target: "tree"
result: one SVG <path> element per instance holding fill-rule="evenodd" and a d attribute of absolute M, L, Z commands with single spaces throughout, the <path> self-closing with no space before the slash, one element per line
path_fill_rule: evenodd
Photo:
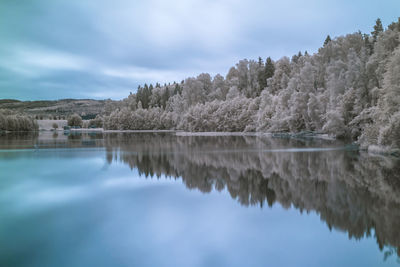
<path fill-rule="evenodd" d="M 373 43 L 371 42 L 368 34 L 364 34 L 363 36 L 364 40 L 364 44 L 366 51 L 367 49 L 368 55 L 371 55 L 373 51 Z"/>
<path fill-rule="evenodd" d="M 388 63 L 386 67 L 386 72 L 384 76 L 383 86 L 382 107 L 382 111 L 387 115 L 391 115 L 400 110 L 400 46 L 394 52 Z"/>
<path fill-rule="evenodd" d="M 382 23 L 379 17 L 376 21 L 376 23 L 374 27 L 374 31 L 371 32 L 373 39 L 374 44 L 377 40 L 378 35 L 382 32 L 384 31 Z"/>
<path fill-rule="evenodd" d="M 83 123 L 82 119 L 78 114 L 75 114 L 71 115 L 68 119 L 68 126 L 77 127 L 82 127 Z"/>
<path fill-rule="evenodd" d="M 267 79 L 272 77 L 273 76 L 275 71 L 275 67 L 274 63 L 270 57 L 268 57 L 266 61 L 265 68 L 265 76 Z"/>
<path fill-rule="evenodd" d="M 187 79 L 186 79 L 184 84 L 182 94 L 186 107 L 189 107 L 195 104 L 200 103 L 204 103 L 206 99 L 206 92 L 204 89 L 204 84 L 200 81 L 195 78 L 189 78 Z"/>
<path fill-rule="evenodd" d="M 53 123 L 52 126 L 54 130 L 58 129 L 58 124 L 57 123 Z"/>
<path fill-rule="evenodd" d="M 248 68 L 249 64 L 249 61 L 246 59 L 242 60 L 240 60 L 239 63 L 236 64 L 238 73 L 238 88 L 240 91 L 244 91 L 246 90 L 249 83 L 249 78 L 248 76 L 249 72 Z"/>
<path fill-rule="evenodd" d="M 258 63 L 259 67 L 263 67 L 264 65 L 263 61 L 261 57 L 258 58 Z"/>
<path fill-rule="evenodd" d="M 179 94 L 180 96 L 182 93 L 182 87 L 178 85 L 180 84 L 176 83 L 174 89 L 173 95 Z"/>
<path fill-rule="evenodd" d="M 379 100 L 380 116 L 379 121 L 375 122 L 374 127 L 380 130 L 378 139 L 378 143 L 381 145 L 390 146 L 394 148 L 400 148 L 400 46 L 394 52 L 390 60 L 386 66 L 387 70 L 384 77 L 382 92 L 382 96 Z"/>
<path fill-rule="evenodd" d="M 399 31 L 400 33 L 400 17 L 399 17 L 397 22 L 394 22 L 389 25 L 388 28 L 393 31 Z"/>
<path fill-rule="evenodd" d="M 331 38 L 330 35 L 328 35 L 325 40 L 324 42 L 324 46 L 325 46 L 329 43 L 331 42 Z"/>
<path fill-rule="evenodd" d="M 322 130 L 327 133 L 331 135 L 336 137 L 341 138 L 345 137 L 346 134 L 344 122 L 343 118 L 340 116 L 340 112 L 339 112 L 335 110 L 328 112 L 326 115 L 326 122 Z"/>
<path fill-rule="evenodd" d="M 261 65 L 262 67 L 259 71 L 258 77 L 258 81 L 260 89 L 260 92 L 266 87 L 268 86 L 268 79 L 272 77 L 273 76 L 275 71 L 275 67 L 274 63 L 270 57 L 269 56 L 266 60 L 265 65 Z"/>
<path fill-rule="evenodd" d="M 161 105 L 164 110 L 166 107 L 167 102 L 170 97 L 169 87 L 167 85 L 161 99 Z"/>
<path fill-rule="evenodd" d="M 96 118 L 89 121 L 89 125 L 87 125 L 91 128 L 102 128 L 103 126 L 103 118 L 99 115 L 98 115 L 95 117 Z"/>
<path fill-rule="evenodd" d="M 219 74 L 218 74 L 213 78 L 212 85 L 212 91 L 209 97 L 212 99 L 226 100 L 225 99 L 227 94 L 229 90 L 229 87 L 226 82 L 224 78 L 224 77 Z"/>
<path fill-rule="evenodd" d="M 271 81 L 268 85 L 268 89 L 270 93 L 274 94 L 288 86 L 289 77 L 291 76 L 291 66 L 289 58 L 285 57 L 283 57 L 276 62 L 276 69 L 274 63 L 274 73 Z"/>

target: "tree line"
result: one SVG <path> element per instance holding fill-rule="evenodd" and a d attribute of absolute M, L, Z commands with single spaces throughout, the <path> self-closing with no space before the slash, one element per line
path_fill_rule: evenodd
<path fill-rule="evenodd" d="M 181 129 L 191 131 L 247 131 L 290 132 L 311 131 L 329 134 L 339 138 L 350 138 L 358 141 L 362 146 L 377 145 L 393 148 L 400 146 L 400 20 L 392 23 L 385 30 L 379 18 L 369 35 L 358 32 L 333 38 L 328 35 L 321 48 L 314 54 L 300 52 L 290 58 L 284 57 L 275 61 L 268 57 L 265 62 L 260 57 L 258 61 L 243 59 L 230 69 L 225 77 L 218 74 L 214 78 L 206 73 L 185 79 L 181 83 L 148 85 L 140 86 L 136 93 L 132 93 L 116 108 L 108 113 L 104 120 L 104 128 L 109 129 Z"/>
<path fill-rule="evenodd" d="M 0 110 L 0 132 L 3 131 L 37 131 L 39 128 L 36 120 L 30 116 L 18 114 L 10 111 L 8 110 Z"/>

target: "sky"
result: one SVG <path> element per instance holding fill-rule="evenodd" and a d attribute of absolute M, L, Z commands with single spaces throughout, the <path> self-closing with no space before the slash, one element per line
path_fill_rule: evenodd
<path fill-rule="evenodd" d="M 352 1 L 282 0 L 277 1 L 263 0 L 168 0 L 111 0 L 0 0 L 0 99 L 30 100 L 72 98 L 121 99 L 136 91 L 139 84 L 160 82 L 162 84 L 181 80 L 206 72 L 212 75 L 219 73 L 225 76 L 231 66 L 244 58 L 257 60 L 260 55 L 264 59 L 269 56 L 276 60 L 284 56 L 290 57 L 300 51 L 316 52 L 328 34 L 333 37 L 355 32 L 369 33 L 379 16 L 385 27 L 400 16 L 400 0 L 356 0 Z"/>

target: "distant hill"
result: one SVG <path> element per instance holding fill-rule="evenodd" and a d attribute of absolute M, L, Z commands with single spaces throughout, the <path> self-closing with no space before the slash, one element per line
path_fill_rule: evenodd
<path fill-rule="evenodd" d="M 91 119 L 95 117 L 99 114 L 103 114 L 107 106 L 114 107 L 119 101 L 107 100 L 79 99 L 44 100 L 36 101 L 22 101 L 11 99 L 0 99 L 0 109 L 7 109 L 12 110 L 18 112 L 25 113 L 37 117 L 50 118 L 55 116 L 58 117 L 66 117 L 72 114 L 76 113 L 80 115 L 85 119 Z"/>

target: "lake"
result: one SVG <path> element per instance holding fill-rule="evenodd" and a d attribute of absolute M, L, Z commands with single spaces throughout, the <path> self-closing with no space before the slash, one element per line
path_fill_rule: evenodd
<path fill-rule="evenodd" d="M 323 266 L 400 266 L 400 159 L 374 155 L 357 151 L 343 142 L 314 139 L 292 139 L 255 136 L 178 136 L 173 133 L 124 133 L 70 134 L 43 132 L 36 134 L 2 134 L 0 138 L 0 266 L 59 266 Z"/>

